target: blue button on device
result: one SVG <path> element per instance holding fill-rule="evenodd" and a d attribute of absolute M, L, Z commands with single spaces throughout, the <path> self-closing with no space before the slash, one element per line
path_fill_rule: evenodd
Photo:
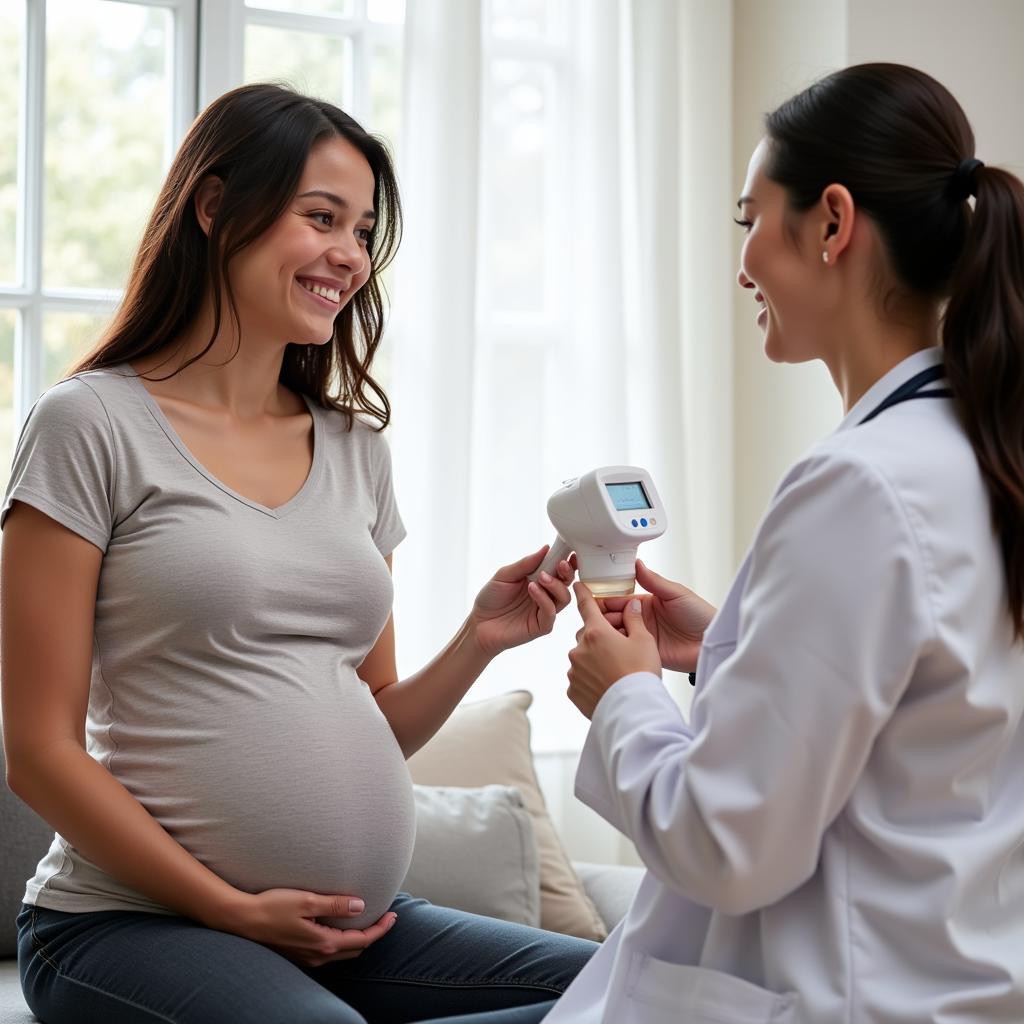
<path fill-rule="evenodd" d="M 636 527 L 639 525 L 637 520 L 633 518 L 632 523 L 632 527 Z"/>
<path fill-rule="evenodd" d="M 646 527 L 648 526 L 648 522 L 646 518 L 641 518 L 640 523 L 642 527 Z"/>

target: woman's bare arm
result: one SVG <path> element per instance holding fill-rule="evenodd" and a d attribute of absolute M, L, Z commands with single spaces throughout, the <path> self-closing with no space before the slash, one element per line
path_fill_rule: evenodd
<path fill-rule="evenodd" d="M 84 856 L 113 877 L 164 906 L 216 928 L 245 896 L 207 868 L 176 842 L 112 774 L 85 752 L 85 722 L 89 691 L 96 592 L 102 558 L 100 549 L 29 505 L 15 501 L 4 526 L 0 567 L 0 650 L 4 738 L 8 786 Z"/>
<path fill-rule="evenodd" d="M 379 638 L 358 669 L 358 674 L 369 687 L 393 731 L 405 757 L 410 757 L 435 734 L 491 660 L 474 641 L 466 623 L 446 647 L 425 667 L 409 679 L 399 682 L 396 663 L 394 622 L 391 616 Z M 392 567 L 392 555 L 385 558 L 390 571 Z"/>

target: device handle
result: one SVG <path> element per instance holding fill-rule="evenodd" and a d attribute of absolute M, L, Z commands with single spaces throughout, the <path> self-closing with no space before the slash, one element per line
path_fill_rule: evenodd
<path fill-rule="evenodd" d="M 556 534 L 555 540 L 552 544 L 540 567 L 528 577 L 530 581 L 538 581 L 541 572 L 546 572 L 550 575 L 556 576 L 558 563 L 569 556 L 573 549 L 561 536 Z"/>

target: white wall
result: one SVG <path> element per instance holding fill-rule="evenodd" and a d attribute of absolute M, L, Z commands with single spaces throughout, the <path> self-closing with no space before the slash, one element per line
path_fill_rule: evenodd
<path fill-rule="evenodd" d="M 1001 165 L 1024 177 L 1024 121 L 1020 112 L 1024 106 L 1024 3 L 1019 0 L 973 0 L 969 5 L 957 0 L 850 0 L 848 24 L 848 62 L 893 61 L 912 65 L 934 76 L 951 91 L 963 107 L 976 135 L 976 155 L 987 163 Z"/>
<path fill-rule="evenodd" d="M 1019 57 L 1024 40 L 1024 2 L 1020 0 L 976 0 L 968 5 L 958 0 L 734 0 L 734 191 L 739 196 L 750 152 L 761 135 L 762 115 L 822 74 L 843 66 L 869 61 L 892 61 L 920 67 L 946 85 L 961 103 L 976 133 L 978 157 L 989 163 L 1002 164 L 1024 175 L 1024 140 L 1020 112 L 1024 103 L 1024 61 Z M 822 363 L 783 367 L 769 363 L 763 355 L 753 300 L 738 288 L 735 299 L 734 424 L 735 562 L 740 562 L 762 512 L 785 469 L 816 440 L 831 431 L 842 415 L 841 402 Z M 737 267 L 741 240 L 739 230 L 734 243 Z"/>

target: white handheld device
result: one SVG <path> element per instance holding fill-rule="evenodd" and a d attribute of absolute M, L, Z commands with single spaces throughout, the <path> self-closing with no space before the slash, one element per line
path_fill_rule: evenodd
<path fill-rule="evenodd" d="M 581 477 L 569 479 L 550 498 L 547 505 L 548 515 L 558 534 L 541 566 L 529 579 L 535 580 L 543 570 L 555 576 L 558 563 L 575 550 L 580 580 L 598 597 L 629 596 L 634 591 L 636 554 L 639 543 L 663 535 L 667 525 L 667 517 L 650 474 L 642 468 L 630 466 L 609 466 L 595 469 Z"/>

